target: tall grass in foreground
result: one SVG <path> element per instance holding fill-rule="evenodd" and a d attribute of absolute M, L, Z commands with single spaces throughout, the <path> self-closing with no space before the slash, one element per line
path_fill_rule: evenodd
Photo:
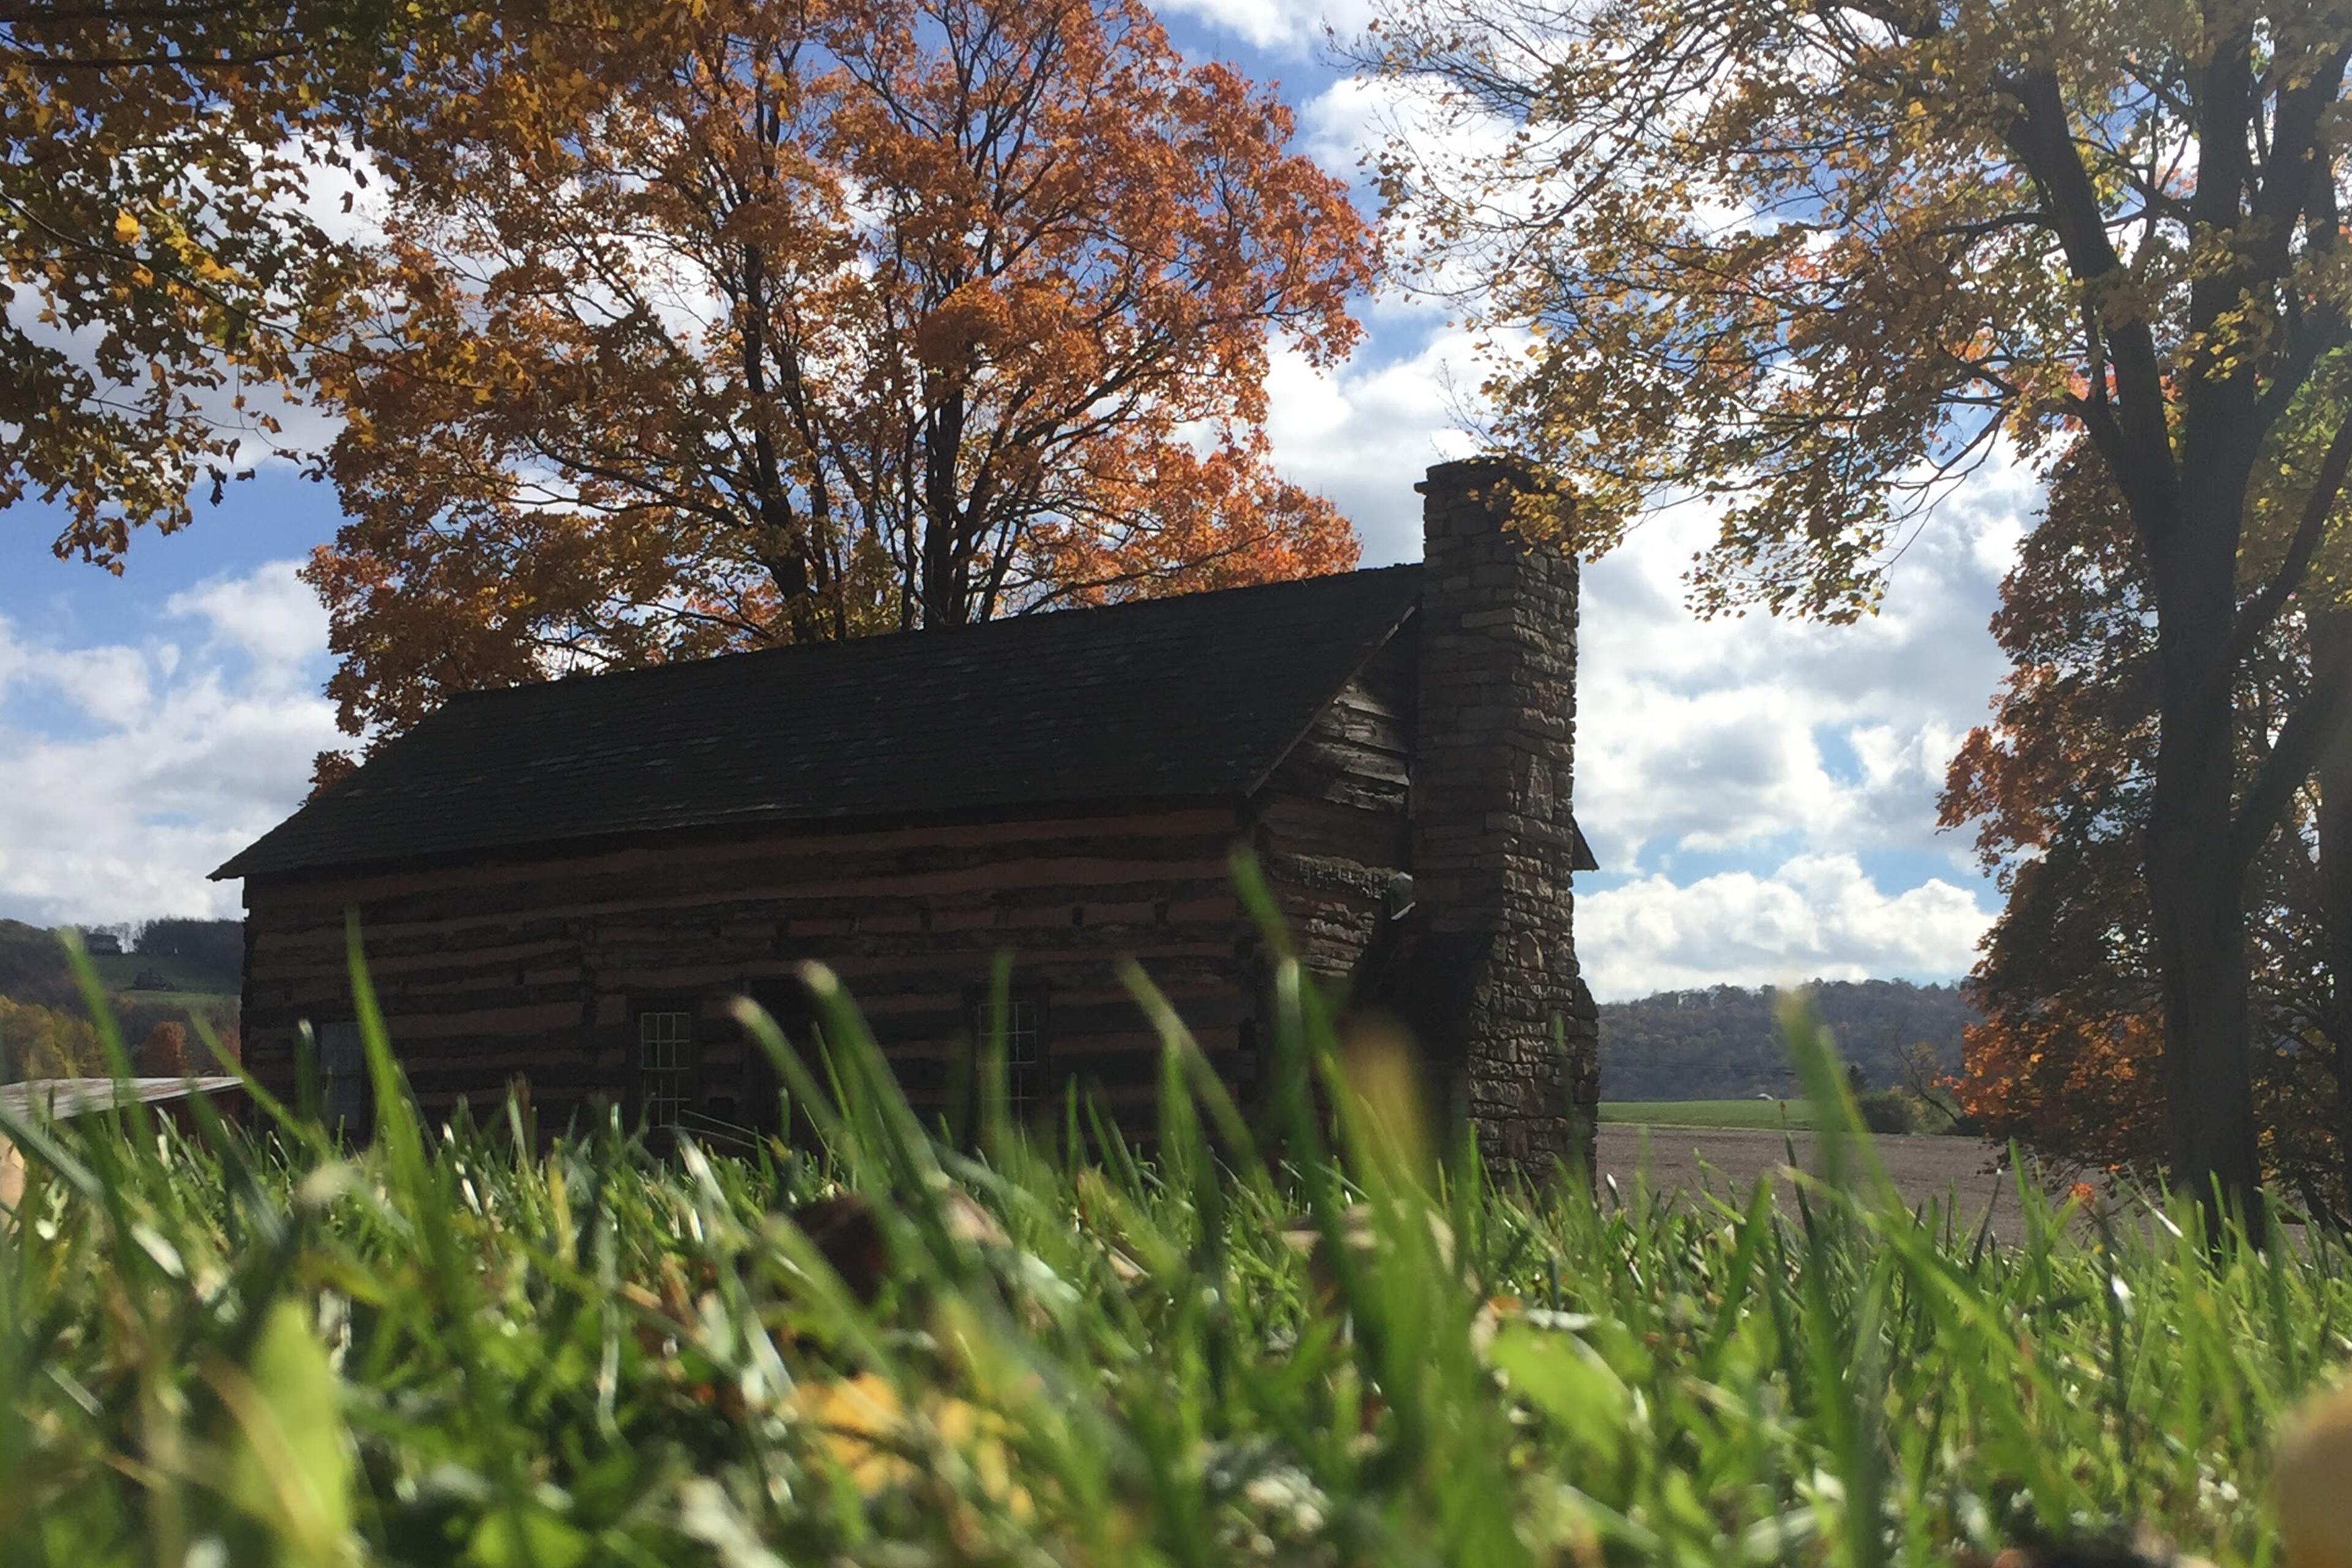
<path fill-rule="evenodd" d="M 2106 1536 L 2145 1525 L 2226 1563 L 2268 1561 L 2262 1459 L 2275 1415 L 2347 1354 L 2352 1286 L 2334 1240 L 2209 1243 L 2189 1205 L 2091 1223 L 2027 1189 L 2013 1246 L 1967 1234 L 1945 1206 L 1910 1213 L 1883 1186 L 1824 1042 L 1801 1032 L 1798 1058 L 1825 1124 L 1821 1171 L 1776 1201 L 1769 1189 L 1686 1202 L 1497 1184 L 1465 1162 L 1443 1173 L 1392 1051 L 1338 1042 L 1312 989 L 1280 967 L 1270 1098 L 1286 1159 L 1272 1164 L 1164 1005 L 1160 1122 L 1148 1165 L 1099 1125 L 1034 1140 L 989 1095 L 981 1157 L 963 1159 L 923 1136 L 846 999 L 820 973 L 835 1082 L 814 1084 L 763 1018 L 751 1018 L 827 1142 L 822 1159 L 655 1158 L 611 1127 L 539 1148 L 520 1112 L 441 1129 L 418 1124 L 359 975 L 379 1118 L 372 1145 L 351 1153 L 267 1096 L 258 1136 L 201 1119 L 194 1137 L 147 1121 L 6 1128 L 28 1155 L 30 1184 L 0 1254 L 0 1562 L 91 1568 L 118 1563 L 1945 1563 L 1957 1550 Z M 863 1195 L 885 1266 L 876 1279 L 836 1273 L 784 1210 L 838 1188 Z"/>

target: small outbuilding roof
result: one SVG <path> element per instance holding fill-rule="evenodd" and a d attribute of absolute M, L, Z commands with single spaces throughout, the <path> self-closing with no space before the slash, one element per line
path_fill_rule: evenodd
<path fill-rule="evenodd" d="M 262 876 L 677 828 L 866 819 L 1130 800 L 1241 798 L 1254 793 L 1319 712 L 1414 608 L 1422 568 L 1408 564 L 1291 582 L 1004 619 L 972 626 L 776 649 L 458 696 L 214 873 L 215 879 Z"/>

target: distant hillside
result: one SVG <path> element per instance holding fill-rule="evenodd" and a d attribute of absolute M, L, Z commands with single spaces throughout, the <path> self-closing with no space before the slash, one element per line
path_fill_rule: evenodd
<path fill-rule="evenodd" d="M 188 1024 L 199 1016 L 226 1039 L 236 1035 L 241 986 L 242 926 L 237 921 L 164 920 L 132 928 L 131 952 L 91 955 L 123 1038 L 134 1050 L 158 1022 Z M 28 1074 L 104 1070 L 103 1058 L 87 1027 L 89 1015 L 57 931 L 0 919 L 0 1081 Z"/>
<path fill-rule="evenodd" d="M 10 920 L 0 920 L 0 995 L 19 1003 L 79 1011 L 81 1000 L 57 934 L 49 930 Z"/>
<path fill-rule="evenodd" d="M 92 962 L 104 986 L 136 998 L 144 994 L 200 997 L 236 996 L 241 990 L 243 947 L 242 921 L 169 919 L 109 930 L 131 933 L 124 952 L 92 954 Z M 82 1004 L 58 931 L 0 919 L 0 995 L 20 1003 L 79 1010 Z"/>
<path fill-rule="evenodd" d="M 1600 1007 L 1601 1094 L 1604 1100 L 1716 1100 L 1797 1093 L 1775 1017 L 1779 991 L 1721 986 L 1705 990 L 1665 993 Z M 1861 1068 L 1871 1088 L 1900 1087 L 1904 1082 L 1903 1054 L 1916 1043 L 1930 1045 L 1943 1072 L 1958 1070 L 1963 1027 L 1976 1017 L 1957 987 L 1883 981 L 1822 983 L 1811 988 L 1818 1011 L 1831 1028 L 1843 1058 Z"/>

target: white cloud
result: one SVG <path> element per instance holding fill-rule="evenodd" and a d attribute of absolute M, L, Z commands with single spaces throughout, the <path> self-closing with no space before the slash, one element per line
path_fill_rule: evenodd
<path fill-rule="evenodd" d="M 1505 118 L 1486 112 L 1428 79 L 1360 73 L 1337 79 L 1299 107 L 1299 148 L 1328 173 L 1354 184 L 1357 201 L 1368 214 L 1378 208 L 1395 285 L 1370 302 L 1370 318 L 1429 318 L 1453 312 L 1475 313 L 1491 284 L 1491 267 L 1475 251 L 1437 242 L 1428 224 L 1446 205 L 1426 199 L 1433 192 L 1477 190 L 1479 222 L 1507 213 L 1531 214 L 1538 188 L 1530 184 L 1495 184 L 1484 170 L 1517 144 L 1518 128 Z M 1401 153 L 1412 174 L 1404 186 L 1381 192 L 1371 186 L 1370 160 L 1389 153 Z"/>
<path fill-rule="evenodd" d="M 205 874 L 299 804 L 315 752 L 338 742 L 331 708 L 317 692 L 325 650 L 325 616 L 297 602 L 293 562 L 276 562 L 241 575 L 215 578 L 172 598 L 165 617 L 193 623 L 191 639 L 65 648 L 26 643 L 3 618 L 0 625 L 0 910 L 44 923 L 116 921 L 159 914 L 234 914 L 236 888 L 206 882 Z"/>
<path fill-rule="evenodd" d="M 1166 13 L 1187 16 L 1260 50 L 1296 56 L 1310 52 L 1325 36 L 1327 27 L 1346 37 L 1360 32 L 1374 15 L 1370 0 L 1159 0 L 1156 8 Z"/>
<path fill-rule="evenodd" d="M 1268 376 L 1269 433 L 1278 467 L 1286 479 L 1329 499 L 1356 524 L 1367 565 L 1418 558 L 1420 552 L 1419 499 L 1411 488 L 1433 464 L 1468 455 L 1478 445 L 1460 416 L 1483 374 L 1473 342 L 1465 332 L 1438 331 L 1415 353 L 1377 363 L 1362 356 L 1328 371 L 1317 369 L 1293 349 L 1276 349 Z"/>
<path fill-rule="evenodd" d="M 1611 871 L 1639 874 L 1670 868 L 1676 854 L 1753 850 L 1790 841 L 1810 849 L 1890 849 L 1937 857 L 1965 881 L 1978 875 L 1960 838 L 1935 831 L 1936 803 L 1948 763 L 1966 731 L 1979 721 L 2006 666 L 1987 628 L 1999 582 L 2038 492 L 2029 471 L 2006 464 L 1989 470 L 1937 510 L 1894 568 L 1880 613 L 1845 626 L 1753 616 L 1702 623 L 1682 607 L 1685 572 L 1711 537 L 1712 521 L 1694 509 L 1662 515 L 1585 574 L 1580 638 L 1578 815 Z"/>
<path fill-rule="evenodd" d="M 1385 141 L 1387 127 L 1394 116 L 1394 96 L 1381 80 L 1358 75 L 1339 79 L 1299 108 L 1300 148 L 1329 173 L 1351 180 L 1358 175 L 1364 154 Z"/>
<path fill-rule="evenodd" d="M 1790 858 L 1766 877 L 1745 871 L 1717 873 L 1682 886 L 1655 875 L 1577 900 L 1578 950 L 1588 983 L 1598 998 L 1608 1000 L 1722 983 L 1790 984 L 1815 979 L 1860 979 L 1876 976 L 1950 977 L 1966 971 L 1990 917 L 1969 890 L 1936 878 L 1893 895 L 1880 889 L 1851 855 L 1823 854 Z"/>
<path fill-rule="evenodd" d="M 115 727 L 133 723 L 149 706 L 151 696 L 147 660 L 139 650 L 119 645 L 67 650 L 43 650 L 31 660 L 30 671 L 37 679 L 44 677 L 81 712 L 100 726 Z"/>
<path fill-rule="evenodd" d="M 237 646 L 258 660 L 280 666 L 307 658 L 326 648 L 329 626 L 328 612 L 311 589 L 299 579 L 298 562 L 285 561 L 268 564 L 243 577 L 214 577 L 173 595 L 167 604 L 167 615 L 202 618 L 208 625 L 213 641 Z"/>
<path fill-rule="evenodd" d="M 1445 98 L 1442 88 L 1424 79 L 1360 73 L 1339 78 L 1299 107 L 1300 149 L 1329 173 L 1352 181 L 1363 174 L 1366 154 L 1385 150 L 1400 140 L 1424 156 L 1432 147 L 1441 147 L 1446 166 L 1499 154 L 1510 145 L 1514 128 L 1499 118 L 1473 114 Z"/>

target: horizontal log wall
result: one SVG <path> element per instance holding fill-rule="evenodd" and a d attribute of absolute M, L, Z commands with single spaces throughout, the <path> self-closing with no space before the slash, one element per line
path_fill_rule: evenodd
<path fill-rule="evenodd" d="M 1255 837 L 1263 866 L 1307 968 L 1333 980 L 1351 973 L 1385 913 L 1390 879 L 1411 865 L 1410 790 L 1413 707 L 1411 628 L 1380 650 L 1324 712 L 1276 773 L 1256 802 Z"/>
<path fill-rule="evenodd" d="M 395 1048 L 425 1108 L 441 1113 L 463 1097 L 483 1106 L 523 1079 L 546 1129 L 601 1101 L 626 1100 L 635 1083 L 635 1009 L 671 1004 L 693 1010 L 706 1111 L 726 1119 L 753 1117 L 758 1081 L 727 1007 L 744 993 L 789 1011 L 795 965 L 816 959 L 841 974 L 919 1108 L 935 1112 L 952 1100 L 951 1071 L 969 1038 L 971 990 L 984 984 L 1000 951 L 1014 954 L 1017 982 L 1046 988 L 1051 1069 L 1097 1088 L 1114 1107 L 1149 1104 L 1156 1046 L 1118 978 L 1118 960 L 1131 954 L 1169 994 L 1221 1070 L 1246 1082 L 1245 1028 L 1255 994 L 1247 938 L 1230 884 L 1226 858 L 1246 827 L 1237 810 L 1202 807 L 881 831 L 776 833 L 731 841 L 687 838 L 595 852 L 320 880 L 249 880 L 245 1036 L 248 1060 L 267 1083 L 289 1085 L 298 1023 L 323 1026 L 352 1016 L 344 962 L 344 910 L 359 910 L 369 966 Z"/>

